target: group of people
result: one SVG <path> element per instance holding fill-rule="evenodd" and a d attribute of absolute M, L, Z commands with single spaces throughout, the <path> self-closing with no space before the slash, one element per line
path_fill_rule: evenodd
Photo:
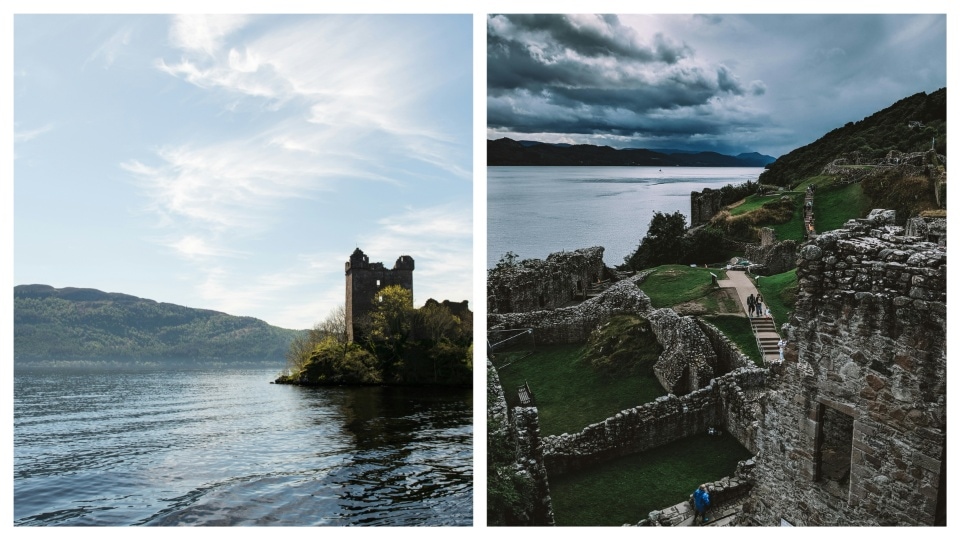
<path fill-rule="evenodd" d="M 747 305 L 750 318 L 763 316 L 770 317 L 771 315 L 769 308 L 763 305 L 763 296 L 759 293 L 755 296 L 751 293 L 747 299 Z"/>

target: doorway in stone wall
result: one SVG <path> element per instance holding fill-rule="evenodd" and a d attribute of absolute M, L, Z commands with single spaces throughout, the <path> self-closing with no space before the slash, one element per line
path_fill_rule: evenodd
<path fill-rule="evenodd" d="M 853 430 L 854 420 L 853 416 L 819 403 L 817 412 L 818 424 L 818 431 L 816 439 L 816 460 L 817 482 L 821 483 L 826 490 L 841 498 L 846 499 L 849 493 L 853 439 Z"/>

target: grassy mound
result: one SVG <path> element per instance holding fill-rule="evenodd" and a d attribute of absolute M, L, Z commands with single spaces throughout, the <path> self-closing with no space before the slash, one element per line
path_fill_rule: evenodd
<path fill-rule="evenodd" d="M 653 271 L 639 287 L 650 299 L 654 308 L 670 307 L 696 300 L 703 300 L 707 297 L 713 296 L 717 289 L 713 286 L 711 273 L 716 274 L 719 279 L 726 279 L 726 274 L 725 270 L 693 267 L 678 265 L 664 265 L 653 269 Z"/>
<path fill-rule="evenodd" d="M 635 375 L 648 374 L 661 353 L 662 349 L 651 329 L 647 319 L 634 315 L 620 315 L 613 317 L 592 333 L 585 349 L 584 360 L 594 369 L 611 376 Z"/>

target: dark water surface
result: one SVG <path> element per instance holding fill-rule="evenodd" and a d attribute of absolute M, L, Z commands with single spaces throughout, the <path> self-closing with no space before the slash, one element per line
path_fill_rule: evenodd
<path fill-rule="evenodd" d="M 493 268 L 505 253 L 512 251 L 522 258 L 544 258 L 551 253 L 595 246 L 605 247 L 604 260 L 609 267 L 621 264 L 626 256 L 634 252 L 644 236 L 655 211 L 667 213 L 680 212 L 689 220 L 691 191 L 699 191 L 705 188 L 719 189 L 725 185 L 757 180 L 763 168 L 699 167 L 487 167 L 488 268 Z"/>
<path fill-rule="evenodd" d="M 16 373 L 14 383 L 14 519 L 15 525 L 433 525 L 472 525 L 472 391 L 386 388 L 334 388 L 312 389 L 270 384 L 277 370 L 229 370 L 201 371 L 110 372 L 79 374 L 53 373 Z"/>

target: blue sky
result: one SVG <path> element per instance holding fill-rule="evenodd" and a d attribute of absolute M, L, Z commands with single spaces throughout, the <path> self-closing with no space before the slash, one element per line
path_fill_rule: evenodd
<path fill-rule="evenodd" d="M 344 301 L 344 263 L 356 247 L 390 267 L 402 253 L 415 258 L 414 288 L 417 307 L 428 298 L 472 301 L 473 195 L 473 25 L 471 16 L 207 16 L 17 15 L 14 19 L 14 284 L 44 283 L 57 287 L 87 287 L 253 317 L 287 328 L 309 328 Z"/>

